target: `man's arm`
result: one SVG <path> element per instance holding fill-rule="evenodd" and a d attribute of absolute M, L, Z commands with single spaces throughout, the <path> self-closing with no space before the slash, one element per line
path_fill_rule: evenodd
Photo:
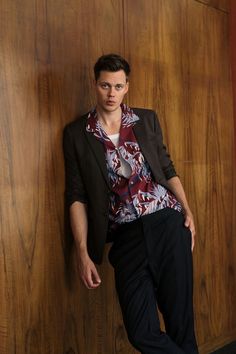
<path fill-rule="evenodd" d="M 186 196 L 183 187 L 179 178 L 176 173 L 174 165 L 170 158 L 170 156 L 163 142 L 163 136 L 161 127 L 157 116 L 154 111 L 154 130 L 157 136 L 159 160 L 164 174 L 166 178 L 170 191 L 175 195 L 177 199 L 180 203 L 183 209 L 185 217 L 185 226 L 189 228 L 192 234 L 192 251 L 194 247 L 195 229 L 193 215 L 188 204 Z"/>
<path fill-rule="evenodd" d="M 77 258 L 80 276 L 83 282 L 87 288 L 92 289 L 96 288 L 100 285 L 101 281 L 99 275 L 95 266 L 88 254 L 87 247 L 87 233 L 88 229 L 87 214 L 87 208 L 86 204 L 76 201 L 70 207 L 70 219 L 72 231 L 74 237 L 76 248 Z"/>
<path fill-rule="evenodd" d="M 192 251 L 194 247 L 195 229 L 193 215 L 188 204 L 186 196 L 181 182 L 178 176 L 175 176 L 167 180 L 168 185 L 171 192 L 175 195 L 177 199 L 180 203 L 183 209 L 185 217 L 185 221 L 184 225 L 189 228 L 192 234 Z"/>
<path fill-rule="evenodd" d="M 87 247 L 87 233 L 88 229 L 87 214 L 87 208 L 86 204 L 87 198 L 87 194 L 84 186 L 82 177 L 80 173 L 73 142 L 73 138 L 69 125 L 64 129 L 63 142 L 63 148 L 65 163 L 65 196 L 67 208 L 69 209 L 70 215 L 70 220 L 72 231 L 74 237 L 76 248 L 77 257 L 80 277 L 87 288 L 96 288 L 101 282 L 95 266 L 88 254 Z"/>
<path fill-rule="evenodd" d="M 154 120 L 154 131 L 156 135 L 158 151 L 158 154 L 161 167 L 166 179 L 168 180 L 173 177 L 178 175 L 177 174 L 174 165 L 163 141 L 163 136 L 162 131 L 159 120 L 156 113 L 154 112 L 153 118 Z"/>

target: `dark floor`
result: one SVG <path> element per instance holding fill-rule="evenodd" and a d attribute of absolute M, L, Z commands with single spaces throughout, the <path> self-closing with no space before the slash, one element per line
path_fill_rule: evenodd
<path fill-rule="evenodd" d="M 211 353 L 212 354 L 236 354 L 236 342 L 233 342 L 228 345 Z"/>

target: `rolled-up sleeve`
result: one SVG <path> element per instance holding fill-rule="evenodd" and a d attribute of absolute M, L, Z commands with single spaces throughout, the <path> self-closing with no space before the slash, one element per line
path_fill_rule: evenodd
<path fill-rule="evenodd" d="M 158 154 L 161 167 L 166 179 L 167 180 L 177 175 L 174 165 L 171 159 L 166 147 L 163 142 L 163 136 L 161 127 L 157 116 L 155 112 L 154 113 L 154 125 L 155 133 L 157 137 L 158 145 Z"/>
<path fill-rule="evenodd" d="M 75 150 L 75 146 L 72 135 L 70 131 L 70 126 L 66 126 L 63 133 L 63 147 L 65 167 L 65 200 L 68 207 L 76 201 L 78 201 L 83 203 L 87 203 L 87 197 L 86 192 L 82 178 L 79 168 L 79 164 L 77 159 Z"/>

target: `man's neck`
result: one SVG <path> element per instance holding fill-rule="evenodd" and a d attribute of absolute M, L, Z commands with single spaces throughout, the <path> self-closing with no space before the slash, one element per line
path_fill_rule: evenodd
<path fill-rule="evenodd" d="M 107 134 L 111 134 L 119 132 L 120 127 L 121 123 L 122 109 L 120 108 L 115 111 L 111 112 L 107 112 L 102 110 L 98 107 L 96 108 L 97 114 L 98 120 L 99 120 L 103 128 L 107 133 Z"/>
<path fill-rule="evenodd" d="M 117 109 L 116 111 L 110 112 L 109 112 L 102 110 L 98 107 L 96 108 L 98 119 L 101 123 L 107 126 L 109 126 L 120 123 L 121 121 L 122 112 L 121 108 Z"/>

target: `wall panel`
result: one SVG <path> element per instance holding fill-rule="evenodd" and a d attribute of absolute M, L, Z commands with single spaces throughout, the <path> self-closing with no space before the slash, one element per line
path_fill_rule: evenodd
<path fill-rule="evenodd" d="M 195 216 L 197 228 L 196 247 L 194 254 L 195 272 L 195 294 L 196 328 L 200 347 L 203 353 L 235 338 L 236 326 L 233 314 L 236 309 L 233 299 L 236 295 L 236 289 L 234 280 L 236 265 L 234 254 L 236 249 L 236 244 L 233 236 L 236 225 L 233 219 L 234 189 L 234 172 L 232 167 L 234 159 L 234 126 L 232 110 L 232 94 L 231 90 L 228 39 L 228 17 L 226 13 L 197 1 L 134 1 L 128 0 L 125 9 L 126 19 L 125 23 L 126 53 L 132 64 L 133 72 L 129 97 L 129 104 L 136 106 L 148 106 L 157 110 L 164 130 L 165 139 L 183 182 Z M 137 31 L 138 18 L 142 18 L 142 24 Z"/>
<path fill-rule="evenodd" d="M 109 51 L 123 52 L 122 2 L 104 1 L 26 1 L 1 1 L 1 18 L 0 64 L 1 70 L 1 193 L 1 285 L 1 305 L 0 350 L 2 354 L 17 353 L 21 354 L 72 353 L 112 353 L 117 345 L 126 353 L 124 331 L 113 285 L 113 276 L 111 270 L 106 263 L 99 269 L 103 276 L 104 287 L 95 292 L 89 292 L 81 286 L 76 269 L 75 258 L 71 259 L 71 269 L 66 268 L 65 261 L 67 246 L 64 236 L 63 217 L 64 168 L 61 148 L 62 130 L 65 124 L 94 105 L 91 67 L 98 56 Z M 107 305 L 112 309 L 107 312 Z"/>

